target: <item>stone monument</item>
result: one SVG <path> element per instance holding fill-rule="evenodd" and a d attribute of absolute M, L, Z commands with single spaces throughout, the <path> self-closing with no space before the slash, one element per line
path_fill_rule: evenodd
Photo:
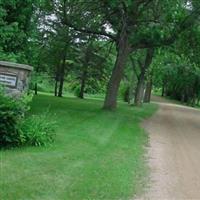
<path fill-rule="evenodd" d="M 2 85 L 5 87 L 6 91 L 9 95 L 16 96 L 20 96 L 20 95 L 28 90 L 28 83 L 30 75 L 30 74 L 33 69 L 31 66 L 27 65 L 14 63 L 10 62 L 0 61 L 0 85 Z"/>

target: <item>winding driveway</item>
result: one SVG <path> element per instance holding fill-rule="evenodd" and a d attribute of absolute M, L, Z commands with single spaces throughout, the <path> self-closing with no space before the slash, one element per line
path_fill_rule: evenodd
<path fill-rule="evenodd" d="M 143 126 L 150 135 L 149 159 L 149 163 L 151 171 L 149 187 L 141 199 L 158 200 L 200 200 L 200 111 L 196 109 L 175 104 L 169 103 L 169 102 L 158 97 L 153 99 L 159 104 L 160 109 L 153 117 L 143 123 Z"/>

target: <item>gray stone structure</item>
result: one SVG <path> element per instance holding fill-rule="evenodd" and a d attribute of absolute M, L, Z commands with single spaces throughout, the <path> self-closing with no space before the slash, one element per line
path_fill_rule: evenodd
<path fill-rule="evenodd" d="M 27 91 L 28 87 L 28 83 L 30 75 L 30 74 L 33 69 L 31 66 L 27 65 L 14 63 L 10 62 L 0 61 L 0 84 L 4 86 L 5 86 L 6 90 L 7 93 L 13 96 L 21 96 L 19 95 Z"/>

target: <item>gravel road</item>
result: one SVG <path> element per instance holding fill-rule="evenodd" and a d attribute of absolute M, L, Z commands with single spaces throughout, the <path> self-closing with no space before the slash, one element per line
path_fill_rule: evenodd
<path fill-rule="evenodd" d="M 153 117 L 145 121 L 143 125 L 146 130 L 150 135 L 150 146 L 148 152 L 150 170 L 150 183 L 144 195 L 138 199 L 161 200 L 200 200 L 200 111 L 196 109 L 191 108 L 170 103 L 168 101 L 158 97 L 154 97 L 154 99 L 159 105 L 160 109 Z"/>

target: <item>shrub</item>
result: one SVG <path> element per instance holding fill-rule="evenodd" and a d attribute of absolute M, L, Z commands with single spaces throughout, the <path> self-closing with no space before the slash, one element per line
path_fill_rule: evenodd
<path fill-rule="evenodd" d="M 80 89 L 81 91 L 80 86 L 78 86 L 74 88 L 74 95 L 77 97 L 79 97 L 80 93 Z"/>
<path fill-rule="evenodd" d="M 19 126 L 20 122 L 22 121 L 24 117 L 24 113 L 28 110 L 28 107 L 26 103 L 25 104 L 26 100 L 17 100 L 3 94 L 2 90 L 1 89 L 0 96 L 0 145 L 1 147 L 6 146 L 15 146 L 21 143 L 22 142 L 21 139 L 22 139 L 20 136 L 21 132 Z"/>
<path fill-rule="evenodd" d="M 124 102 L 129 102 L 129 98 L 130 94 L 129 94 L 130 92 L 130 88 L 128 86 L 124 92 L 123 97 Z"/>
<path fill-rule="evenodd" d="M 120 88 L 119 94 L 121 98 L 122 98 L 124 102 L 129 102 L 129 93 L 130 87 L 126 84 L 122 84 L 122 86 Z"/>
<path fill-rule="evenodd" d="M 24 120 L 21 125 L 22 135 L 22 136 L 24 140 L 24 144 L 34 146 L 39 146 L 46 145 L 50 142 L 53 142 L 54 138 L 54 133 L 55 123 L 51 121 L 47 121 L 47 115 L 45 114 L 37 116 L 38 115 L 33 115 Z"/>
<path fill-rule="evenodd" d="M 53 133 L 54 127 L 54 123 L 50 122 L 46 120 L 46 115 L 36 116 L 31 116 L 25 119 L 25 114 L 30 108 L 29 103 L 32 99 L 32 95 L 25 95 L 19 99 L 15 99 L 11 97 L 5 95 L 2 89 L 0 87 L 0 147 L 7 147 L 25 145 L 29 145 L 38 146 L 45 145 L 49 142 L 52 142 L 54 137 Z"/>

